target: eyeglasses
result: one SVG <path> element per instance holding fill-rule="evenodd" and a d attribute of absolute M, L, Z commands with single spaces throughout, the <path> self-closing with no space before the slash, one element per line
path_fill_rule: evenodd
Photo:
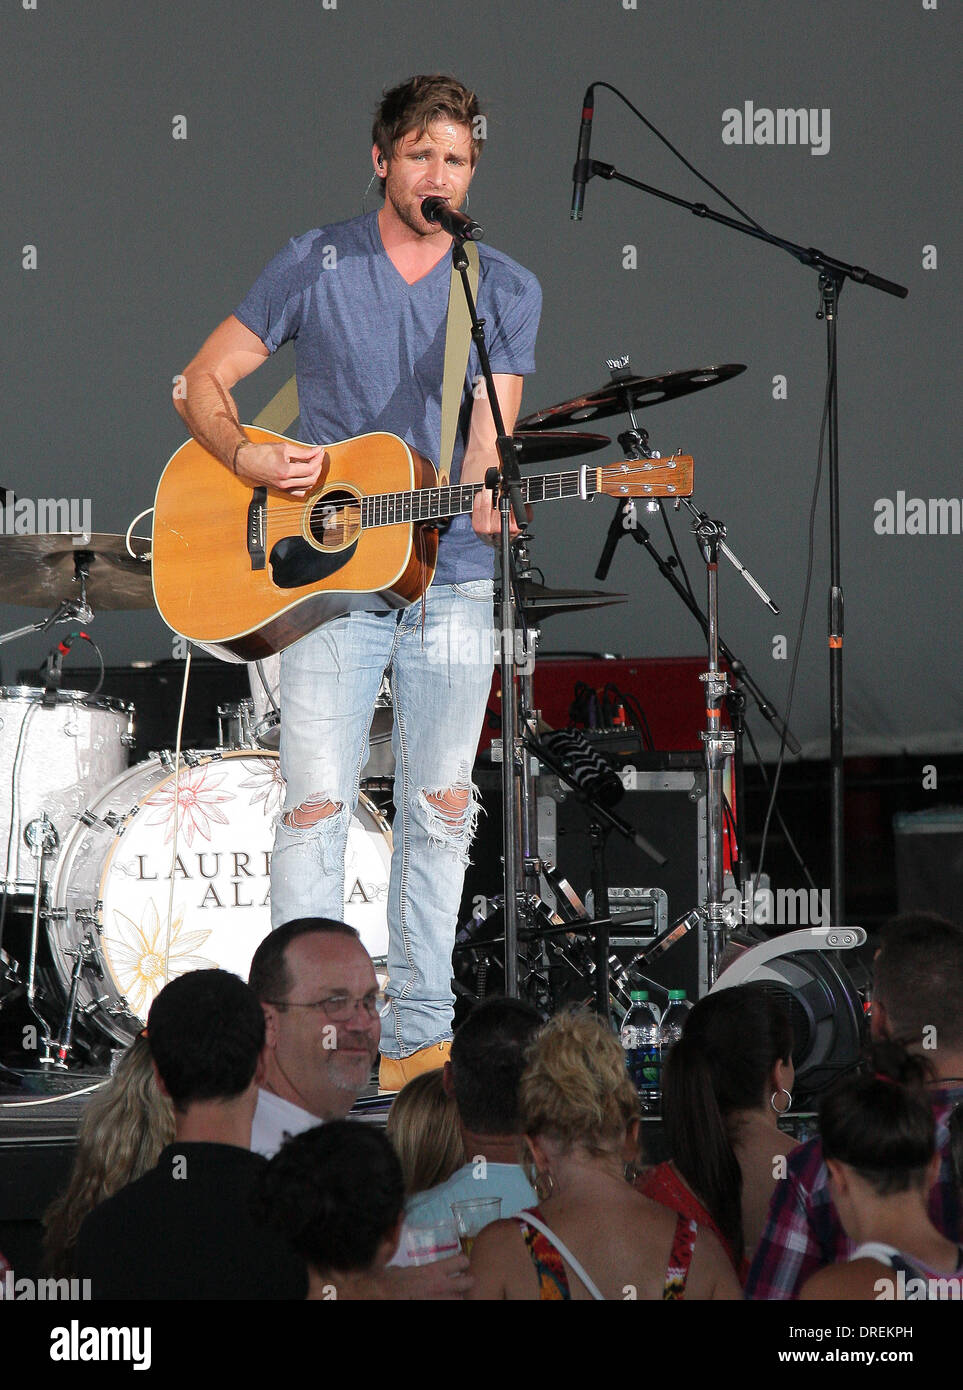
<path fill-rule="evenodd" d="M 386 997 L 382 991 L 372 991 L 361 997 L 356 997 L 343 993 L 332 995 L 320 1000 L 308 1002 L 280 1001 L 265 1000 L 265 1002 L 281 1010 L 289 1008 L 299 1008 L 319 1010 L 332 1022 L 346 1022 L 354 1013 L 359 1004 L 364 1012 L 371 1019 L 379 1017 L 385 1005 Z"/>

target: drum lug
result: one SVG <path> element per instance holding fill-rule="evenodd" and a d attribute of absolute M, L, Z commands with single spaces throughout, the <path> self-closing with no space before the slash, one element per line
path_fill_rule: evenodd
<path fill-rule="evenodd" d="M 121 735 L 120 740 L 122 746 L 131 749 L 135 747 L 136 743 L 136 736 L 131 732 L 127 732 Z"/>
<path fill-rule="evenodd" d="M 123 1018 L 135 1021 L 139 1021 L 139 1016 L 132 1011 L 128 1002 L 125 997 L 121 996 L 121 998 L 117 1004 L 108 1006 L 104 1010 L 110 1017 L 117 1018 Z"/>
<path fill-rule="evenodd" d="M 195 750 L 182 750 L 181 757 L 182 763 L 189 767 L 194 768 L 203 763 L 222 760 L 224 751 L 218 750 L 199 751 Z"/>
<path fill-rule="evenodd" d="M 79 1009 L 79 1012 L 87 1018 L 99 1010 L 107 1013 L 111 1012 L 105 1006 L 109 1000 L 109 995 L 104 994 L 91 1001 Z"/>
<path fill-rule="evenodd" d="M 48 922 L 66 922 L 68 919 L 68 911 L 64 908 L 50 908 L 41 909 L 41 917 Z"/>

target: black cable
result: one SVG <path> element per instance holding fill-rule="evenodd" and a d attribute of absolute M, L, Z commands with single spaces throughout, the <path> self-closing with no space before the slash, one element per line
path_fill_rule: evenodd
<path fill-rule="evenodd" d="M 812 890 L 818 892 L 814 879 L 799 850 L 777 805 L 775 811 L 776 816 L 788 844 L 808 884 Z M 749 742 L 756 760 L 756 764 L 766 790 L 770 790 L 770 781 L 763 761 L 747 720 L 744 719 L 744 730 Z"/>
<path fill-rule="evenodd" d="M 627 707 L 637 722 L 637 726 L 642 733 L 644 742 L 648 751 L 655 751 L 655 742 L 644 709 L 637 697 L 630 692 L 625 694 L 618 690 L 619 697 Z"/>
<path fill-rule="evenodd" d="M 97 643 L 84 631 L 79 631 L 73 636 L 79 636 L 92 647 L 99 663 L 99 674 L 97 682 L 93 690 L 87 694 L 86 699 L 95 699 L 100 692 L 103 686 L 105 678 L 105 665 L 103 656 Z"/>
<path fill-rule="evenodd" d="M 742 217 L 759 231 L 769 235 L 764 228 L 694 167 L 671 143 L 624 95 L 619 89 L 604 81 L 592 83 L 589 90 L 595 87 L 605 87 L 619 97 L 660 141 L 701 181 L 711 189 Z"/>
<path fill-rule="evenodd" d="M 807 570 L 799 626 L 790 677 L 779 752 L 770 801 L 764 824 L 756 880 L 761 876 L 769 825 L 773 812 L 786 751 L 786 739 L 791 714 L 796 678 L 808 608 L 814 562 L 814 535 L 817 504 L 822 475 L 824 450 L 835 363 L 835 337 L 833 337 L 828 367 L 826 391 L 820 428 L 817 467 L 813 490 L 809 521 Z"/>
<path fill-rule="evenodd" d="M 686 589 L 692 602 L 698 607 L 698 603 L 683 559 L 670 524 L 663 500 L 659 499 L 658 505 L 669 540 L 672 551 L 676 559 L 684 581 Z M 705 625 L 700 623 L 702 625 L 705 631 Z"/>
<path fill-rule="evenodd" d="M 730 840 L 730 857 L 734 865 L 741 860 L 741 855 L 735 817 L 730 803 L 727 797 L 723 793 L 723 813 Z"/>

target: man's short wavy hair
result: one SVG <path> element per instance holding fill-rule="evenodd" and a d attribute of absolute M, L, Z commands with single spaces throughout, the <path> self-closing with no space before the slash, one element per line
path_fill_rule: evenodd
<path fill-rule="evenodd" d="M 445 120 L 469 127 L 472 135 L 472 166 L 476 164 L 483 146 L 479 120 L 482 114 L 477 95 L 453 77 L 441 74 L 418 75 L 384 92 L 376 111 L 372 129 L 372 142 L 388 160 L 392 156 L 399 142 L 411 132 L 423 133 L 436 120 Z M 379 181 L 383 196 L 385 181 L 382 177 Z"/>

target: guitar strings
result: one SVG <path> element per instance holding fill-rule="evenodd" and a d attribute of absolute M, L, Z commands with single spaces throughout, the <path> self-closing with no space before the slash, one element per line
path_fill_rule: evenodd
<path fill-rule="evenodd" d="M 450 502 L 453 494 L 471 492 L 473 496 L 485 487 L 484 483 L 472 483 L 400 491 L 392 493 L 369 494 L 355 500 L 335 505 L 337 514 L 352 510 L 356 512 L 377 507 L 383 509 L 398 499 L 414 498 L 431 503 L 428 499 L 442 501 L 442 494 L 447 494 Z M 522 481 L 530 483 L 559 480 L 559 490 L 556 494 L 543 487 L 542 496 L 529 497 L 529 500 L 561 500 L 562 496 L 579 496 L 579 474 L 546 474 L 538 478 Z M 314 507 L 323 502 L 324 494 L 296 503 L 275 505 L 270 508 L 271 517 L 276 519 L 287 514 L 293 516 L 303 514 L 305 506 Z M 624 480 L 634 474 L 652 470 L 633 469 L 626 473 L 619 467 L 591 469 L 589 474 L 596 473 L 603 482 Z M 426 519 L 419 517 L 400 517 L 399 521 Z M 573 490 L 568 493 L 563 490 L 565 484 Z M 338 487 L 336 481 L 328 486 Z"/>

